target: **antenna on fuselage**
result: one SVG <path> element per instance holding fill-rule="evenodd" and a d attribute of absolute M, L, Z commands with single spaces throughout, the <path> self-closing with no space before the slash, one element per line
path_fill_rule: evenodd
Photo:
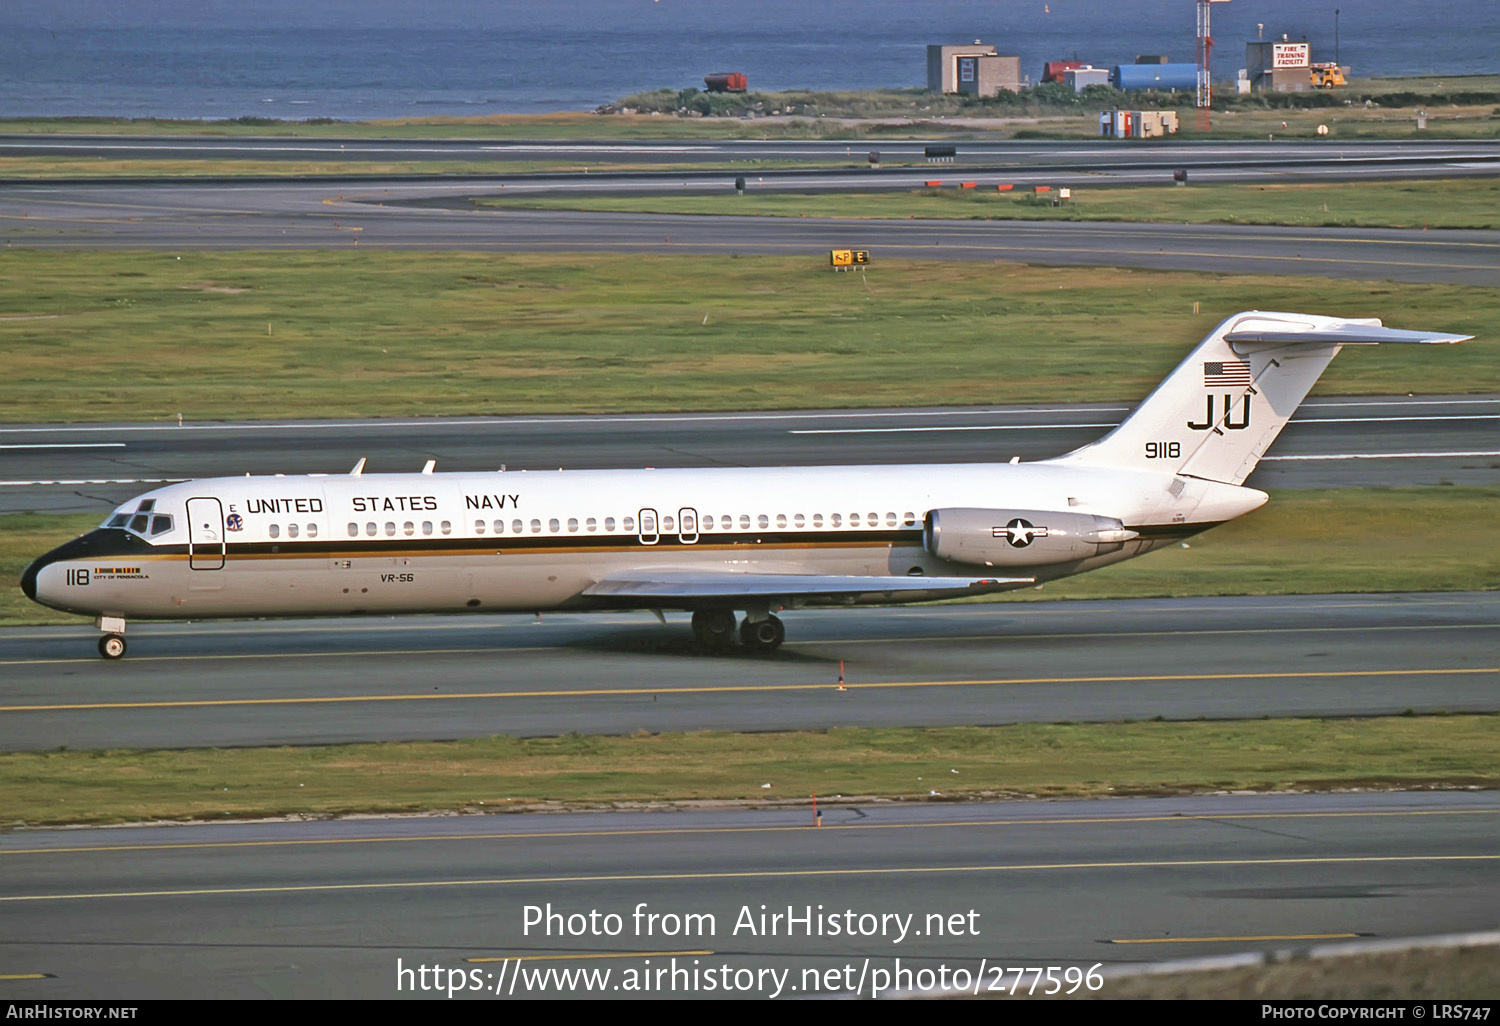
<path fill-rule="evenodd" d="M 366 464 L 366 458 L 362 457 L 358 461 L 350 471 L 350 476 L 361 476 Z"/>

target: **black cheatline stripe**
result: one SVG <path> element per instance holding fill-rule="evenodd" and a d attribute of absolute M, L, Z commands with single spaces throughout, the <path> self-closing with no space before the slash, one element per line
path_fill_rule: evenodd
<path fill-rule="evenodd" d="M 634 535 L 607 536 L 578 534 L 536 536 L 406 537 L 369 539 L 355 538 L 242 543 L 228 542 L 227 553 L 231 558 L 268 555 L 316 557 L 373 555 L 391 552 L 444 552 L 482 549 L 505 553 L 570 549 L 661 551 L 666 550 L 687 550 L 727 546 L 773 548 L 790 545 L 827 547 L 854 544 L 921 544 L 921 529 L 902 531 L 856 532 L 808 532 L 796 534 L 753 533 L 726 535 L 699 535 L 697 543 L 684 543 L 676 536 L 662 536 L 657 543 L 644 544 Z M 156 546 L 154 553 L 186 555 L 186 545 Z"/>
<path fill-rule="evenodd" d="M 823 548 L 855 544 L 881 544 L 922 546 L 921 528 L 901 530 L 861 531 L 816 531 L 789 533 L 700 534 L 696 543 L 684 543 L 676 536 L 663 536 L 654 544 L 642 544 L 636 535 L 599 535 L 575 534 L 536 536 L 503 535 L 460 537 L 337 538 L 225 544 L 227 557 L 275 555 L 312 558 L 347 557 L 411 551 L 439 553 L 487 548 L 507 554 L 567 549 L 660 551 L 701 549 L 725 546 L 775 548 L 782 546 L 813 546 Z M 153 555 L 188 555 L 187 544 L 151 546 L 120 531 L 100 530 L 92 551 L 84 555 L 61 558 L 101 559 Z M 1189 537 L 1219 525 L 1219 522 L 1128 527 L 1147 540 L 1170 540 Z M 217 554 L 217 546 L 204 546 L 202 551 Z"/>

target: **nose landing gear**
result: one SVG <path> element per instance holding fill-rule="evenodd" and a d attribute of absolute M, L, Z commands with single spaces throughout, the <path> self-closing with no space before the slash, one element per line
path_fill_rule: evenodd
<path fill-rule="evenodd" d="M 99 639 L 98 649 L 102 657 L 109 660 L 118 660 L 126 654 L 127 646 L 124 635 L 126 625 L 124 617 L 101 616 L 96 619 L 96 627 L 106 633 Z"/>

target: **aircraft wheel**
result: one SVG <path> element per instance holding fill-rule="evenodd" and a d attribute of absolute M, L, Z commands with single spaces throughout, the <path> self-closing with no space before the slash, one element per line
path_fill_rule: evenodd
<path fill-rule="evenodd" d="M 747 619 L 740 627 L 741 640 L 745 647 L 758 654 L 771 654 L 784 642 L 785 632 L 784 626 L 777 616 L 772 615 L 760 621 L 752 622 Z"/>
<path fill-rule="evenodd" d="M 101 637 L 98 643 L 98 648 L 102 657 L 111 660 L 119 659 L 125 655 L 127 648 L 125 638 L 117 634 L 109 634 Z"/>
<path fill-rule="evenodd" d="M 692 627 L 695 639 L 702 647 L 713 649 L 723 648 L 731 642 L 735 626 L 735 618 L 733 612 L 726 610 L 699 610 L 692 614 Z"/>

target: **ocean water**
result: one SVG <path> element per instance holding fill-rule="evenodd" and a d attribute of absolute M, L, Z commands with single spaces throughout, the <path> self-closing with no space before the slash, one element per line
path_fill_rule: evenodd
<path fill-rule="evenodd" d="M 752 89 L 855 89 L 925 85 L 925 44 L 983 40 L 1022 58 L 1022 73 L 1039 79 L 1043 60 L 1076 57 L 1100 66 L 1132 62 L 1137 54 L 1165 54 L 1175 61 L 1195 60 L 1195 4 L 1190 0 L 631 0 L 235 0 L 0 0 L 0 117 L 47 116 L 363 118 L 588 110 L 642 89 L 699 86 L 708 72 L 744 71 Z M 1229 80 L 1244 63 L 1244 43 L 1258 36 L 1310 40 L 1315 61 L 1338 58 L 1358 75 L 1500 73 L 1500 2 L 1485 0 L 1232 0 L 1214 4 L 1215 78 Z"/>

